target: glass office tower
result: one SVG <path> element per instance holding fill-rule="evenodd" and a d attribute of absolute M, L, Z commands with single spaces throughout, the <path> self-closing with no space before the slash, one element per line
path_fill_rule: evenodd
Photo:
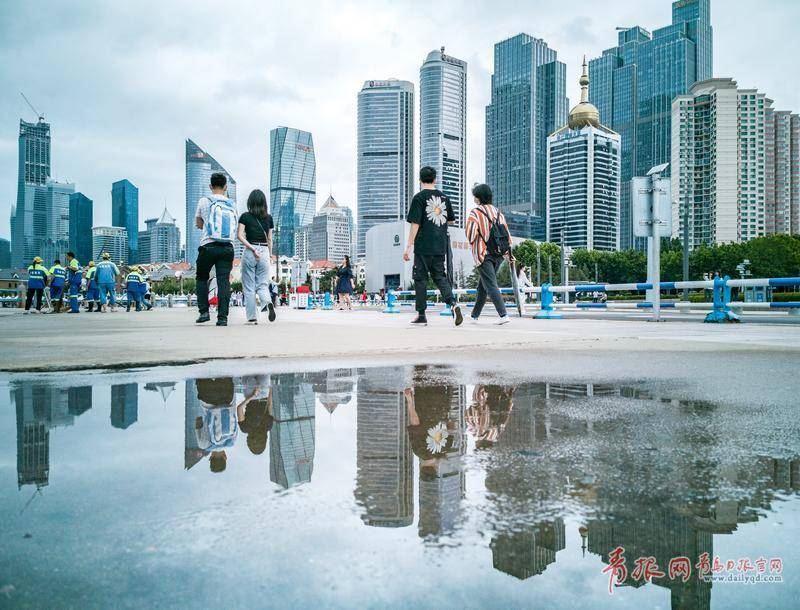
<path fill-rule="evenodd" d="M 138 263 L 138 188 L 127 179 L 123 179 L 112 184 L 112 226 L 125 227 L 128 237 L 128 252 L 127 263 L 132 264 Z"/>
<path fill-rule="evenodd" d="M 31 258 L 39 254 L 34 251 L 33 237 L 34 233 L 34 206 L 43 207 L 46 196 L 45 186 L 51 174 L 51 144 L 50 125 L 41 117 L 37 123 L 30 123 L 20 119 L 18 146 L 18 192 L 11 225 L 11 234 L 12 266 L 19 267 L 30 263 Z"/>
<path fill-rule="evenodd" d="M 456 218 L 455 225 L 464 228 L 467 201 L 466 192 L 466 95 L 467 65 L 464 61 L 444 54 L 444 48 L 430 52 L 420 70 L 420 166 L 430 166 L 437 170 L 437 187 L 450 198 Z"/>
<path fill-rule="evenodd" d="M 186 205 L 185 209 L 186 227 L 186 241 L 185 256 L 187 261 L 192 263 L 196 260 L 200 239 L 201 231 L 195 227 L 195 215 L 199 199 L 210 194 L 210 178 L 212 173 L 223 173 L 227 179 L 227 196 L 236 203 L 236 181 L 227 170 L 210 155 L 188 138 L 185 143 L 186 189 Z"/>
<path fill-rule="evenodd" d="M 75 253 L 77 259 L 82 265 L 86 265 L 92 256 L 93 201 L 82 193 L 78 192 L 69 195 L 69 249 Z"/>
<path fill-rule="evenodd" d="M 590 85 L 589 96 L 600 111 L 600 121 L 621 135 L 622 173 L 620 232 L 622 248 L 643 247 L 643 239 L 634 241 L 630 212 L 630 178 L 645 175 L 653 166 L 670 162 L 671 136 L 671 105 L 676 96 L 688 93 L 693 84 L 712 77 L 713 55 L 713 33 L 710 16 L 710 0 L 680 0 L 673 3 L 672 24 L 651 32 L 637 26 L 619 31 L 618 46 L 604 51 L 601 57 L 592 60 L 589 65 Z"/>
<path fill-rule="evenodd" d="M 380 81 L 366 81 L 358 95 L 357 190 L 358 210 L 356 255 L 361 260 L 366 256 L 366 232 L 374 226 L 403 219 L 414 192 L 413 143 L 414 86 L 408 81 L 389 79 Z"/>
<path fill-rule="evenodd" d="M 486 109 L 486 180 L 494 192 L 494 202 L 513 215 L 531 218 L 530 222 L 515 222 L 510 227 L 514 236 L 543 240 L 545 231 L 546 189 L 546 156 L 547 136 L 566 123 L 568 107 L 566 92 L 566 65 L 557 60 L 557 52 L 549 48 L 546 42 L 523 33 L 495 44 L 491 102 Z M 527 227 L 532 234 L 514 233 L 517 227 Z"/>
<path fill-rule="evenodd" d="M 316 209 L 316 165 L 313 139 L 311 133 L 297 129 L 285 127 L 278 127 L 270 131 L 270 209 L 275 224 L 274 255 L 294 256 L 294 231 L 312 222 Z"/>

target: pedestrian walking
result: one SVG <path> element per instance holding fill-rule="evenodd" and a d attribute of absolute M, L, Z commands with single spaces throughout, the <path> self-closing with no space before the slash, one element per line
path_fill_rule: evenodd
<path fill-rule="evenodd" d="M 446 259 L 449 248 L 448 224 L 454 222 L 455 217 L 449 198 L 435 187 L 436 172 L 434 168 L 427 166 L 420 169 L 421 190 L 413 197 L 406 220 L 411 224 L 407 246 L 403 256 L 404 261 L 410 261 L 413 250 L 413 275 L 415 290 L 417 316 L 411 323 L 416 326 L 426 326 L 427 290 L 427 283 L 429 275 L 438 288 L 443 301 L 452 308 L 454 322 L 457 327 L 464 321 L 461 309 L 454 299 L 451 285 L 446 273 Z"/>
<path fill-rule="evenodd" d="M 262 312 L 267 312 L 269 321 L 273 322 L 276 318 L 275 309 L 270 289 L 270 269 L 272 242 L 273 218 L 268 212 L 266 196 L 259 188 L 250 193 L 247 203 L 247 211 L 239 217 L 238 238 L 245 248 L 242 260 L 242 281 L 247 321 L 251 324 L 257 324 L 256 296 L 257 295 Z"/>
<path fill-rule="evenodd" d="M 50 281 L 50 295 L 51 313 L 60 313 L 63 302 L 63 295 L 67 277 L 67 270 L 61 264 L 60 259 L 55 259 L 53 266 L 49 269 Z"/>
<path fill-rule="evenodd" d="M 355 288 L 355 279 L 353 275 L 350 257 L 345 255 L 342 265 L 337 269 L 337 279 L 336 292 L 339 297 L 339 309 L 343 309 L 346 305 L 347 310 L 352 310 L 352 303 L 351 296 Z"/>
<path fill-rule="evenodd" d="M 106 311 L 106 303 L 108 300 L 110 311 L 116 311 L 116 282 L 119 275 L 119 270 L 115 264 L 110 260 L 110 254 L 107 252 L 102 252 L 102 262 L 97 264 L 96 279 L 98 284 L 100 305 L 98 311 Z"/>
<path fill-rule="evenodd" d="M 43 295 L 49 274 L 48 270 L 42 264 L 42 259 L 37 256 L 33 258 L 32 263 L 27 269 L 28 275 L 25 310 L 24 314 L 28 314 L 34 301 L 35 301 L 35 312 L 41 313 Z"/>
<path fill-rule="evenodd" d="M 209 309 L 209 284 L 211 269 L 215 269 L 217 289 L 217 326 L 227 326 L 230 300 L 230 275 L 234 258 L 233 242 L 237 223 L 237 214 L 235 203 L 227 197 L 227 179 L 223 173 L 212 173 L 210 181 L 210 194 L 199 199 L 195 217 L 196 228 L 203 230 L 196 260 L 196 290 L 199 315 L 195 323 L 203 323 L 210 320 Z"/>
<path fill-rule="evenodd" d="M 505 217 L 493 204 L 493 196 L 490 187 L 484 183 L 474 187 L 473 194 L 476 207 L 472 209 L 466 223 L 465 229 L 479 277 L 476 299 L 471 316 L 471 322 L 477 323 L 488 296 L 492 301 L 499 316 L 498 325 L 507 324 L 509 320 L 503 298 L 497 283 L 497 272 L 506 257 L 511 261 L 510 234 Z"/>

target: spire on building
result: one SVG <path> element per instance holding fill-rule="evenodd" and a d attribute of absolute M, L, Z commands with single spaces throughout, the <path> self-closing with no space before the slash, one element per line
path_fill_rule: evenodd
<path fill-rule="evenodd" d="M 581 87 L 581 102 L 571 110 L 569 115 L 568 124 L 571 129 L 579 129 L 590 125 L 596 127 L 600 126 L 598 109 L 588 101 L 588 91 L 589 81 L 586 57 L 584 54 L 582 69 L 582 74 L 579 80 Z"/>

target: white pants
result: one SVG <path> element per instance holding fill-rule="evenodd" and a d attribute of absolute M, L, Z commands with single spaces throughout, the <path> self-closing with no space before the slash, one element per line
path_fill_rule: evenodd
<path fill-rule="evenodd" d="M 258 294 L 261 307 L 265 307 L 270 300 L 269 286 L 270 276 L 270 252 L 268 246 L 254 246 L 259 255 L 258 260 L 249 249 L 245 249 L 242 260 L 242 283 L 244 295 L 247 319 L 252 320 L 257 319 L 257 314 L 255 298 Z"/>

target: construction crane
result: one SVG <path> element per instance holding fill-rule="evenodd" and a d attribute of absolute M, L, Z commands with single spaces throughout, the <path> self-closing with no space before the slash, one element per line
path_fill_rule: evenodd
<path fill-rule="evenodd" d="M 38 118 L 38 122 L 44 122 L 45 118 L 43 114 L 39 113 L 29 100 L 21 90 L 20 94 L 26 103 L 30 108 L 34 112 Z"/>

